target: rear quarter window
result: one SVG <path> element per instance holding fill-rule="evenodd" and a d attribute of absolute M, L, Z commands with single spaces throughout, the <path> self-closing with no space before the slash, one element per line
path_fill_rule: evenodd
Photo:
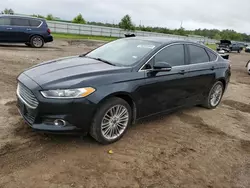
<path fill-rule="evenodd" d="M 38 27 L 41 23 L 41 21 L 39 20 L 29 20 L 30 26 L 34 27 Z"/>
<path fill-rule="evenodd" d="M 215 61 L 217 59 L 217 55 L 209 50 L 207 50 L 207 52 L 210 58 L 210 61 Z"/>

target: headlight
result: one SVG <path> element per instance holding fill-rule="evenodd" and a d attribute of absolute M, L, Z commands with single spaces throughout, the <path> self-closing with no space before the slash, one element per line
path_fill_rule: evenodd
<path fill-rule="evenodd" d="M 89 95 L 95 91 L 95 89 L 90 87 L 86 87 L 88 88 L 69 89 L 61 90 L 53 90 L 41 91 L 41 94 L 46 98 L 76 98 L 80 98 L 85 97 Z"/>

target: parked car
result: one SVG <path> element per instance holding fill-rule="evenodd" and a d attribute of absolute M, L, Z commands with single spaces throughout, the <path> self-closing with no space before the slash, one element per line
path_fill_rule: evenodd
<path fill-rule="evenodd" d="M 245 52 L 246 52 L 250 53 L 250 46 L 248 46 L 245 48 Z"/>
<path fill-rule="evenodd" d="M 246 65 L 247 71 L 250 76 L 250 59 Z"/>
<path fill-rule="evenodd" d="M 224 59 L 227 59 L 228 61 L 229 57 L 229 53 L 227 53 L 223 50 L 219 51 L 218 50 L 218 54 Z"/>
<path fill-rule="evenodd" d="M 44 43 L 51 42 L 53 41 L 53 38 L 45 20 L 43 19 L 30 17 L 26 17 L 13 15 L 0 15 L 0 42 L 3 43 L 24 43 L 28 46 L 34 47 L 36 48 L 40 48 L 44 46 Z"/>
<path fill-rule="evenodd" d="M 217 51 L 223 50 L 227 52 L 230 52 L 235 51 L 239 53 L 243 50 L 243 48 L 240 44 L 236 43 L 232 43 L 231 41 L 227 40 L 220 40 L 220 42 L 217 46 Z"/>
<path fill-rule="evenodd" d="M 78 56 L 63 58 L 46 62 L 32 67 L 19 75 L 17 88 L 18 108 L 25 121 L 34 129 L 51 132 L 61 132 L 82 131 L 87 132 L 100 143 L 107 144 L 117 141 L 123 136 L 130 124 L 139 119 L 156 114 L 169 112 L 180 108 L 199 104 L 209 109 L 217 108 L 229 81 L 231 73 L 229 62 L 212 50 L 203 45 L 186 41 L 175 41 L 163 38 L 139 37 L 130 37 L 117 40 L 104 45 L 88 53 Z"/>

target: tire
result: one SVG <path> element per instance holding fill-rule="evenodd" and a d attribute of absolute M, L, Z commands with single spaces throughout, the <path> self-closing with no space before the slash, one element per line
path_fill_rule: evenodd
<path fill-rule="evenodd" d="M 93 119 L 90 130 L 90 135 L 97 141 L 102 144 L 110 144 L 115 142 L 122 138 L 122 137 L 125 133 L 127 129 L 131 124 L 132 116 L 132 111 L 130 106 L 127 102 L 120 98 L 113 97 L 103 102 L 98 109 Z M 111 117 L 116 118 L 116 116 L 112 116 L 111 111 L 112 108 L 115 112 L 118 112 L 114 110 L 116 109 L 117 110 L 119 105 L 120 111 L 118 110 L 121 114 L 126 114 L 121 116 L 122 118 L 118 120 L 113 119 L 109 119 Z M 125 125 L 121 128 L 120 126 L 121 124 Z M 114 114 L 118 114 L 120 113 L 112 113 Z M 111 136 L 112 134 L 113 132 L 113 137 Z M 110 120 L 108 122 L 107 119 L 108 119 Z M 106 134 L 105 136 L 105 132 L 107 132 Z M 118 125 L 115 124 L 120 124 Z M 120 133 L 119 131 L 120 128 Z"/>
<path fill-rule="evenodd" d="M 44 39 L 40 36 L 36 35 L 32 37 L 30 41 L 31 46 L 35 48 L 42 48 L 44 45 Z"/>
<path fill-rule="evenodd" d="M 31 44 L 29 43 L 25 43 L 26 46 L 31 47 Z"/>
<path fill-rule="evenodd" d="M 242 51 L 238 50 L 238 54 L 239 53 Z"/>
<path fill-rule="evenodd" d="M 208 95 L 204 101 L 203 105 L 202 106 L 209 109 L 213 109 L 217 107 L 220 104 L 222 97 L 224 93 L 224 88 L 225 90 L 223 83 L 220 81 L 216 81 L 218 82 L 215 82 L 213 86 L 211 88 Z M 214 93 L 214 88 L 215 90 L 217 86 L 218 87 L 221 88 L 221 92 L 220 95 L 216 101 L 216 103 L 213 103 L 212 100 L 212 96 Z"/>

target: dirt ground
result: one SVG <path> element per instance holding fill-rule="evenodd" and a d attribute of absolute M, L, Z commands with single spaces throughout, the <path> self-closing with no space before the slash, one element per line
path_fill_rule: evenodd
<path fill-rule="evenodd" d="M 106 146 L 99 145 L 91 137 L 53 135 L 49 135 L 35 132 L 24 123 L 17 112 L 15 95 L 17 75 L 25 69 L 35 64 L 58 57 L 81 54 L 100 44 L 92 41 L 71 41 L 59 40 L 41 49 L 34 49 L 19 45 L 0 45 L 0 173 L 0 188 L 12 188 L 43 187 L 50 188 L 85 187 L 89 188 L 114 187 L 156 188 L 160 187 L 215 188 L 219 187 L 250 188 L 250 78 L 245 69 L 245 64 L 250 58 L 250 54 L 243 53 L 231 53 L 232 69 L 232 76 L 231 83 L 220 106 L 213 111 L 198 107 L 182 110 L 171 114 L 145 120 L 131 127 L 126 134 L 119 142 Z M 114 154 L 109 154 L 108 150 L 113 150 Z"/>

